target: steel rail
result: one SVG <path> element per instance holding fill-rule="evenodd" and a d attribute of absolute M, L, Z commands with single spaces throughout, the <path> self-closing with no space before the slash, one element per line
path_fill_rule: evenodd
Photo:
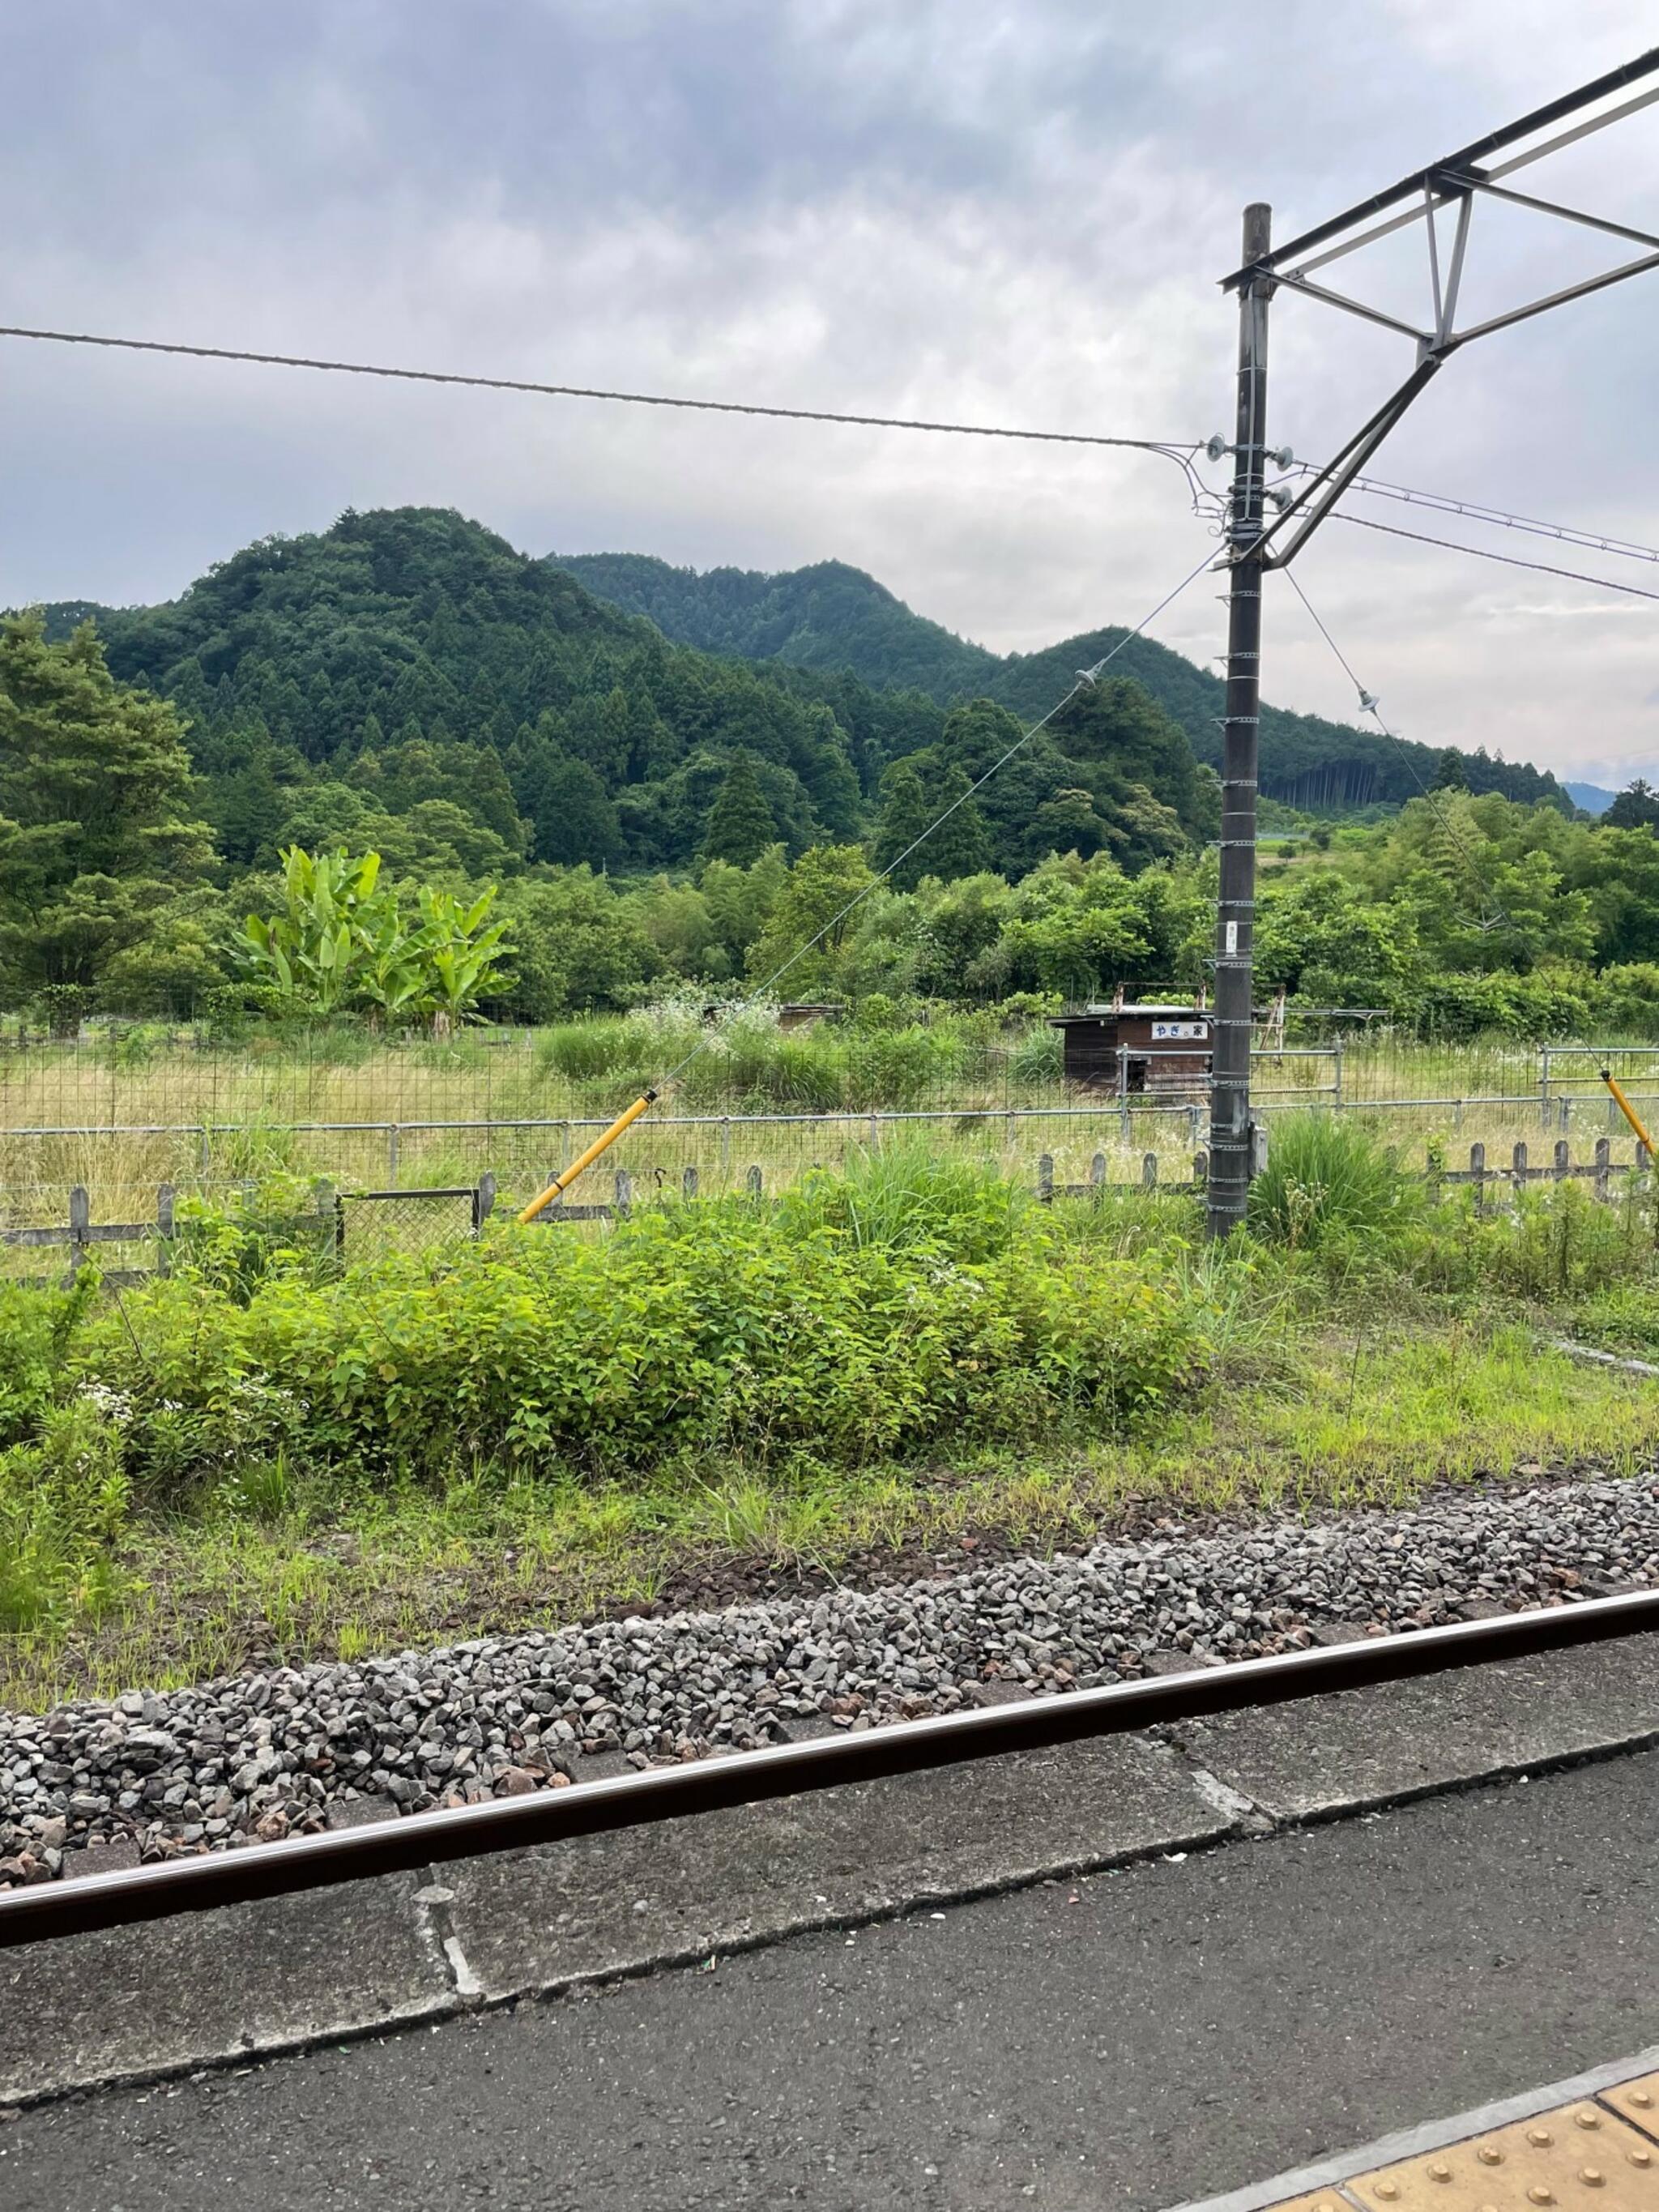
<path fill-rule="evenodd" d="M 372 1826 L 311 1835 L 17 1889 L 0 1894 L 0 1948 L 258 1900 L 354 1880 L 414 1871 L 443 1861 L 554 1843 L 994 1756 L 1526 1657 L 1659 1630 L 1659 1590 L 1633 1593 L 1055 1695 L 667 1767 L 521 1796 L 411 1814 Z"/>

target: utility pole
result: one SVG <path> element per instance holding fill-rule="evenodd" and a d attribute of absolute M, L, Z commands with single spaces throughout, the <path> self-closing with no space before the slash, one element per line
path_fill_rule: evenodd
<path fill-rule="evenodd" d="M 1231 550 L 1228 646 L 1212 1042 L 1207 1226 L 1211 1237 L 1224 1237 L 1245 1219 L 1251 1170 L 1252 1133 L 1249 1095 L 1262 589 L 1265 565 L 1257 550 L 1262 533 L 1266 470 L 1267 318 L 1273 280 L 1261 275 L 1240 287 L 1240 320 L 1233 481 L 1226 531 Z M 1271 249 L 1271 208 L 1257 202 L 1244 211 L 1243 266 L 1253 269 Z"/>
<path fill-rule="evenodd" d="M 1222 282 L 1240 295 L 1240 337 L 1234 475 L 1225 532 L 1231 582 L 1207 1218 L 1210 1237 L 1223 1237 L 1244 1222 L 1255 1147 L 1249 1089 L 1262 577 L 1295 558 L 1413 404 L 1461 347 L 1638 275 L 1659 272 L 1659 234 L 1515 189 L 1516 173 L 1659 101 L 1659 48 L 1653 49 L 1417 171 L 1273 250 L 1269 207 L 1255 203 L 1244 211 L 1243 264 Z M 1296 494 L 1275 488 L 1276 518 L 1265 522 L 1267 325 L 1269 298 L 1279 289 L 1349 313 L 1414 342 L 1416 363 L 1406 378 L 1324 466 L 1303 470 L 1307 481 Z M 1643 250 L 1613 265 L 1470 324 L 1459 324 L 1458 307 L 1474 210 L 1482 199 L 1549 223 L 1561 222 Z M 1422 322 L 1331 288 L 1322 275 L 1331 264 L 1420 222 L 1425 227 L 1429 315 Z M 1362 690 L 1360 710 L 1373 713 L 1377 702 Z M 1219 438 L 1208 449 L 1218 460 L 1227 448 Z M 1289 450 L 1273 457 L 1288 471 Z"/>

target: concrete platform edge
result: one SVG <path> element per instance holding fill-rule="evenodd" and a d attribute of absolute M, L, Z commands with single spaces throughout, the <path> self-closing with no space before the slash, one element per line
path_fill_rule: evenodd
<path fill-rule="evenodd" d="M 1209 1850 L 1370 1814 L 1476 1788 L 1495 1786 L 1631 1755 L 1659 1745 L 1659 1727 L 1620 1730 L 1601 1741 L 1534 1758 L 1471 1763 L 1465 1771 L 1425 1784 L 1368 1793 L 1297 1816 L 1274 1815 L 1263 1807 L 1254 1820 L 1194 1819 L 1170 1826 L 1170 1832 L 1125 1849 L 1031 1864 L 989 1881 L 919 1887 L 867 1909 L 791 1915 L 752 1934 L 721 1941 L 718 1955 L 736 1957 L 829 1929 L 852 1930 L 902 1917 L 908 1913 L 1009 1893 L 1054 1881 L 1133 1866 L 1175 1850 Z M 501 2009 L 695 1966 L 708 1954 L 706 1948 L 675 1944 L 621 1957 L 598 1968 L 529 1979 L 516 1987 L 475 1993 L 460 1989 L 369 2021 L 329 2025 L 149 2066 L 117 2066 L 106 2072 L 34 2087 L 0 2080 L 0 2108 L 26 2109 L 94 2094 L 100 2089 L 174 2081 L 204 2069 L 222 2070 L 428 2025 L 461 2014 Z M 1644 2070 L 1638 2059 L 1569 2082 L 1488 2111 L 1493 2118 L 1472 2119 L 1471 2129 L 1511 2118 Z M 1300 2188 L 1324 2187 L 1387 2156 L 1411 2155 L 1411 2145 L 1431 2131 L 1419 2130 L 1395 2139 L 1408 2147 L 1397 2152 L 1376 2146 L 1305 2169 Z M 1297 2189 L 1281 2179 L 1180 2212 L 1254 2212 Z M 1189 1768 L 1209 1762 L 1171 1743 L 1171 1753 Z M 438 1866 L 426 1878 L 441 1885 L 445 1870 Z"/>
<path fill-rule="evenodd" d="M 1171 2212 L 1266 2212 L 1264 2209 L 1322 2189 L 1335 2188 L 1365 2172 L 1516 2122 L 1582 2098 L 1589 2098 L 1631 2079 L 1659 2069 L 1659 2045 L 1583 2073 L 1432 2122 L 1401 2130 L 1324 2160 L 1230 2192 L 1171 2208 Z"/>

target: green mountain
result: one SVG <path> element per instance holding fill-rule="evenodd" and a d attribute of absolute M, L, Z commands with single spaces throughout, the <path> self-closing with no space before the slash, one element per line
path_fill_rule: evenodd
<path fill-rule="evenodd" d="M 553 556 L 554 563 L 613 606 L 650 619 L 668 637 L 708 650 L 825 672 L 845 670 L 872 688 L 913 687 L 942 705 L 986 696 L 1030 720 L 1053 705 L 1079 667 L 1091 665 L 1125 636 L 1121 629 L 1103 628 L 1034 653 L 998 656 L 912 611 L 873 578 L 841 562 L 825 562 L 775 575 L 725 568 L 699 573 L 641 555 Z M 1405 800 L 1433 783 L 1445 750 L 1391 739 L 1378 732 L 1263 705 L 1261 722 L 1261 789 L 1266 794 L 1313 811 L 1337 811 Z M 1198 761 L 1219 767 L 1224 687 L 1220 678 L 1151 639 L 1134 638 L 1117 654 L 1113 671 L 1136 679 L 1184 730 Z M 1554 776 L 1526 764 L 1491 757 L 1483 747 L 1459 754 L 1469 789 L 1570 805 Z"/>
<path fill-rule="evenodd" d="M 1576 806 L 1587 814 L 1596 817 L 1607 811 L 1618 794 L 1613 791 L 1592 783 L 1570 781 L 1565 783 L 1563 787 Z"/>
<path fill-rule="evenodd" d="M 630 556 L 536 560 L 453 510 L 404 508 L 343 515 L 329 531 L 246 546 L 165 605 L 118 610 L 67 601 L 46 610 L 50 635 L 94 621 L 116 678 L 169 696 L 181 711 L 194 779 L 192 805 L 232 874 L 268 867 L 283 844 L 372 846 L 399 872 L 507 878 L 542 860 L 639 876 L 781 844 L 792 857 L 812 844 L 869 839 L 879 853 L 903 854 L 919 828 L 960 800 L 951 835 L 905 867 L 1022 875 L 1052 851 L 1111 852 L 1132 871 L 1213 837 L 1221 686 L 1217 678 L 1148 640 L 1131 639 L 1108 675 L 1026 741 L 1020 732 L 1125 634 L 1106 629 L 1030 654 L 999 657 L 915 615 L 866 575 L 836 563 L 771 577 L 726 569 L 704 575 Z M 1264 790 L 1331 810 L 1407 797 L 1414 787 L 1407 757 L 1374 733 L 1263 709 Z M 1474 753 L 1462 763 L 1469 787 L 1565 801 L 1553 779 Z M 1425 785 L 1443 769 L 1443 756 L 1409 748 Z"/>
<path fill-rule="evenodd" d="M 258 542 L 210 570 L 174 602 L 112 610 L 76 601 L 46 609 L 50 635 L 94 620 L 116 678 L 166 693 L 183 711 L 208 818 L 233 866 L 265 863 L 283 840 L 381 837 L 385 818 L 410 818 L 475 874 L 510 868 L 527 856 L 639 870 L 686 863 L 698 853 L 708 811 L 736 757 L 748 759 L 780 838 L 793 853 L 819 839 L 859 836 L 866 820 L 860 750 L 825 702 L 805 694 L 793 672 L 729 660 L 666 641 L 657 629 L 594 597 L 573 579 L 453 512 L 413 508 L 347 514 L 324 533 Z M 856 702 L 864 741 L 908 751 L 936 736 L 941 716 L 925 701 L 923 722 L 860 688 Z"/>
<path fill-rule="evenodd" d="M 755 659 L 781 659 L 799 667 L 833 672 L 848 670 L 875 688 L 918 689 L 944 705 L 965 696 L 985 696 L 1003 664 L 999 656 L 914 613 L 868 574 L 833 561 L 775 575 L 723 567 L 702 572 L 677 568 L 649 556 L 602 554 L 552 558 L 598 598 L 653 622 L 665 635 L 708 651 Z"/>
<path fill-rule="evenodd" d="M 1103 684 L 1026 744 L 1008 709 L 986 702 L 951 712 L 938 695 L 940 659 L 977 651 L 915 618 L 853 570 L 823 572 L 817 616 L 828 641 L 822 666 L 737 654 L 726 633 L 752 641 L 757 607 L 702 624 L 711 646 L 666 639 L 662 628 L 453 512 L 413 508 L 346 514 L 324 533 L 258 542 L 218 565 L 170 604 L 118 611 L 67 602 L 46 610 L 52 636 L 93 618 L 116 677 L 168 696 L 184 715 L 202 813 L 232 870 L 266 867 L 284 843 L 373 845 L 398 870 L 508 876 L 530 862 L 582 863 L 633 875 L 763 850 L 775 839 L 793 856 L 812 843 L 899 838 L 905 822 L 940 813 L 1013 744 L 1017 757 L 922 860 L 961 873 L 986 864 L 1018 876 L 1054 850 L 1113 851 L 1132 869 L 1213 835 L 1214 793 L 1182 729 L 1132 682 Z M 896 647 L 877 685 L 844 670 L 839 639 L 868 603 L 883 611 Z M 883 781 L 899 760 L 911 766 L 896 796 Z M 987 673 L 1006 678 L 1007 665 L 981 653 Z"/>

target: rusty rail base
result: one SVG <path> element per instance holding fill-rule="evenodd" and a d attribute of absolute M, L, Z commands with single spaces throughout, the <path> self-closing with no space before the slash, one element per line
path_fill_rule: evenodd
<path fill-rule="evenodd" d="M 314 1834 L 21 1888 L 0 1894 L 0 1949 L 422 1868 L 443 1861 L 543 1844 L 989 1757 L 1572 1649 L 1659 1628 L 1659 1591 L 1643 1591 L 1065 1693 L 726 1756 L 514 1797 L 413 1814 L 368 1827 Z"/>

